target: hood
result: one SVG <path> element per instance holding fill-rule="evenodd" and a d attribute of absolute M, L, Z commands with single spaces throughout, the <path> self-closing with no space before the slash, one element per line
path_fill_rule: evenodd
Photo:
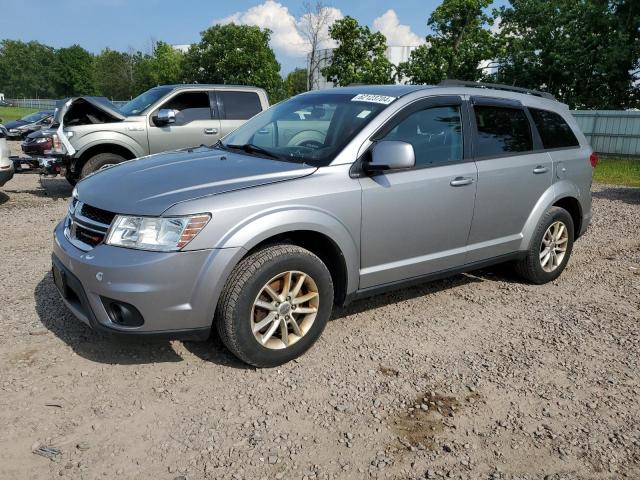
<path fill-rule="evenodd" d="M 77 186 L 79 199 L 83 202 L 95 207 L 115 213 L 139 215 L 159 215 L 177 203 L 202 197 L 298 178 L 312 174 L 317 168 L 306 165 L 287 162 L 202 147 L 191 150 L 184 150 L 164 153 L 125 162 L 113 167 L 102 170 L 85 178 Z"/>
<path fill-rule="evenodd" d="M 27 123 L 30 123 L 20 119 L 19 120 L 15 120 L 4 123 L 5 128 L 8 130 L 12 129 L 16 129 L 23 126 L 29 124 Z"/>
<path fill-rule="evenodd" d="M 54 124 L 61 124 L 68 120 L 86 120 L 91 113 L 98 114 L 92 120 L 86 123 L 96 123 L 95 120 L 116 121 L 121 121 L 126 118 L 111 101 L 104 97 L 82 96 L 84 97 L 76 97 L 65 99 L 56 109 L 54 115 Z M 74 117 L 70 119 L 69 116 Z"/>

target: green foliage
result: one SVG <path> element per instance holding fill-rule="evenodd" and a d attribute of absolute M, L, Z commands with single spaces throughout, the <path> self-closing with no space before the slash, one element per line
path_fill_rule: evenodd
<path fill-rule="evenodd" d="M 288 98 L 307 91 L 307 81 L 308 83 L 307 70 L 304 68 L 297 68 L 288 74 L 284 81 L 286 94 Z"/>
<path fill-rule="evenodd" d="M 500 50 L 497 57 L 500 65 L 495 81 L 548 91 L 573 108 L 589 108 L 612 109 L 640 106 L 640 88 L 634 84 L 633 71 L 640 69 L 640 3 L 636 0 L 511 0 L 511 5 L 500 9 L 497 13 L 501 16 Z"/>
<path fill-rule="evenodd" d="M 53 81 L 57 96 L 64 97 L 79 95 L 92 95 L 96 93 L 94 61 L 94 56 L 78 45 L 73 46 L 56 50 L 55 55 L 55 61 L 53 67 Z"/>
<path fill-rule="evenodd" d="M 255 26 L 228 24 L 226 25 L 216 25 L 202 32 L 200 42 L 192 46 L 185 58 L 184 67 L 185 78 L 190 82 L 248 85 L 254 85 L 265 89 L 269 95 L 272 102 L 279 100 L 283 95 L 283 81 L 279 74 L 280 66 L 273 51 L 269 46 L 271 32 L 267 29 L 262 29 Z"/>
<path fill-rule="evenodd" d="M 496 48 L 494 37 L 488 28 L 493 22 L 493 18 L 484 12 L 493 0 L 445 0 L 432 13 L 427 23 L 432 33 L 426 36 L 426 43 L 413 51 L 408 61 L 398 65 L 398 75 L 414 84 L 436 84 L 447 78 L 476 81 L 482 78 L 481 62 L 492 58 Z"/>
<path fill-rule="evenodd" d="M 95 59 L 96 83 L 99 94 L 109 98 L 121 100 L 130 98 L 138 93 L 134 88 L 134 69 L 135 67 L 134 56 L 105 48 Z"/>
<path fill-rule="evenodd" d="M 143 55 L 138 52 L 133 58 L 134 62 L 134 68 L 135 88 L 139 93 L 157 85 L 182 83 L 183 77 L 183 64 L 185 55 L 181 52 L 165 42 L 160 41 L 155 44 L 153 54 L 151 55 Z"/>
<path fill-rule="evenodd" d="M 386 47 L 386 38 L 381 32 L 373 32 L 366 26 L 360 26 L 354 18 L 348 16 L 336 21 L 329 29 L 329 33 L 332 39 L 338 42 L 338 46 L 333 52 L 330 65 L 322 69 L 321 73 L 336 85 L 344 86 L 356 83 L 371 84 L 386 84 L 394 82 L 394 65 L 385 57 Z"/>
<path fill-rule="evenodd" d="M 55 89 L 52 80 L 52 68 L 55 62 L 55 56 L 54 49 L 38 42 L 26 42 L 11 40 L 1 40 L 0 45 L 0 89 L 8 98 L 31 97 L 48 98 L 56 95 Z"/>

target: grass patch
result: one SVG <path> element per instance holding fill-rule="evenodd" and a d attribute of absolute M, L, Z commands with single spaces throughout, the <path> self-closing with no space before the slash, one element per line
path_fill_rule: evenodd
<path fill-rule="evenodd" d="M 593 177 L 596 182 L 610 184 L 634 187 L 640 187 L 640 159 L 604 158 L 600 160 L 594 171 Z"/>
<path fill-rule="evenodd" d="M 18 119 L 23 117 L 31 113 L 37 112 L 37 109 L 17 107 L 0 107 L 0 115 L 1 123 L 5 123 L 9 121 Z"/>

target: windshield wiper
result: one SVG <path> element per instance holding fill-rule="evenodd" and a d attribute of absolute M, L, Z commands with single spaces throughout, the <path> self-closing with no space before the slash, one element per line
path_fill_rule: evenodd
<path fill-rule="evenodd" d="M 254 144 L 248 143 L 249 144 L 239 145 L 227 144 L 222 146 L 227 148 L 236 149 L 242 150 L 248 153 L 258 153 L 270 157 L 270 158 L 280 160 L 279 156 L 261 147 Z"/>

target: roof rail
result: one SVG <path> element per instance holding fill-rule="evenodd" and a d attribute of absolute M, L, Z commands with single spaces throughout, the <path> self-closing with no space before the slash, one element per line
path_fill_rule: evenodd
<path fill-rule="evenodd" d="M 549 93 L 536 90 L 500 84 L 487 83 L 461 80 L 448 79 L 440 82 L 438 86 L 447 87 L 457 86 L 460 87 L 481 88 L 515 92 L 532 95 L 552 100 L 557 101 L 556 97 Z"/>

